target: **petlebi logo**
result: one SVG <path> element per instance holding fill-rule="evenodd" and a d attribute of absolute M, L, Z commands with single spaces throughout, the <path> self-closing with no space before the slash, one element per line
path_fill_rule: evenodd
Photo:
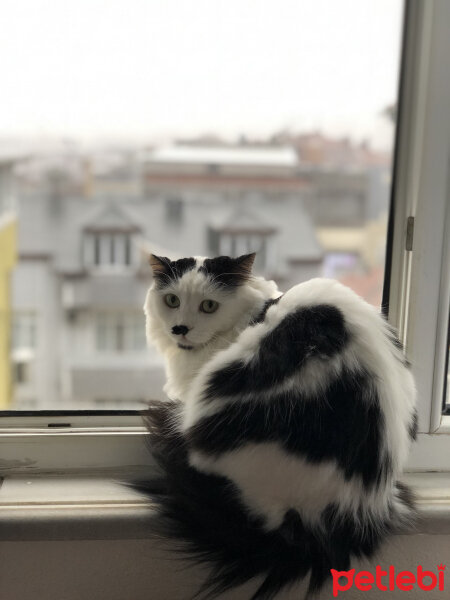
<path fill-rule="evenodd" d="M 441 564 L 437 566 L 437 573 L 429 570 L 424 570 L 421 565 L 418 566 L 416 573 L 409 571 L 402 571 L 396 572 L 395 567 L 391 565 L 387 570 L 383 570 L 381 566 L 377 564 L 375 573 L 368 571 L 363 571 L 357 572 L 353 569 L 346 571 L 339 571 L 331 569 L 333 584 L 333 596 L 337 597 L 340 592 L 344 592 L 351 589 L 353 586 L 362 591 L 370 591 L 374 586 L 381 591 L 393 591 L 397 589 L 404 591 L 409 591 L 416 587 L 424 591 L 429 591 L 437 589 L 444 592 L 444 585 L 445 565 Z"/>

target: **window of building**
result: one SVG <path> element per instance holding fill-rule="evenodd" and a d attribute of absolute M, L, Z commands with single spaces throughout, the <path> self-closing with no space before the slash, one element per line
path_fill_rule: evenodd
<path fill-rule="evenodd" d="M 220 254 L 235 256 L 256 252 L 256 257 L 254 267 L 257 270 L 264 271 L 271 268 L 275 268 L 276 262 L 274 254 L 275 246 L 275 239 L 270 235 L 254 233 L 221 233 L 219 241 Z"/>
<path fill-rule="evenodd" d="M 100 352 L 121 353 L 140 352 L 144 350 L 146 345 L 145 334 L 145 321 L 143 313 L 139 312 L 113 311 L 97 312 L 95 319 L 96 323 L 96 349 Z"/>
<path fill-rule="evenodd" d="M 30 382 L 30 366 L 29 362 L 25 361 L 16 361 L 13 363 L 14 367 L 14 380 L 16 384 L 21 385 L 25 384 Z"/>
<path fill-rule="evenodd" d="M 218 243 L 220 255 L 237 256 L 254 252 L 262 252 L 265 245 L 265 236 L 261 236 L 256 234 L 234 233 L 220 233 Z"/>
<path fill-rule="evenodd" d="M 276 238 L 272 228 L 270 232 L 246 231 L 222 231 L 211 228 L 209 228 L 208 234 L 210 253 L 218 255 L 238 256 L 254 252 L 256 253 L 256 257 L 254 265 L 255 270 L 262 273 L 270 271 L 275 272 L 277 266 L 276 251 Z"/>
<path fill-rule="evenodd" d="M 104 232 L 92 233 L 85 236 L 84 243 L 84 254 L 86 266 L 103 267 L 127 267 L 131 265 L 132 259 L 132 255 L 131 251 L 132 245 L 131 235 L 126 233 Z"/>
<path fill-rule="evenodd" d="M 12 347 L 14 350 L 21 349 L 36 349 L 37 339 L 36 317 L 35 313 L 27 311 L 16 311 L 13 316 L 12 339 Z"/>
<path fill-rule="evenodd" d="M 170 197 L 166 199 L 166 218 L 169 223 L 175 225 L 179 225 L 183 222 L 184 207 L 184 203 L 182 198 L 178 197 Z"/>

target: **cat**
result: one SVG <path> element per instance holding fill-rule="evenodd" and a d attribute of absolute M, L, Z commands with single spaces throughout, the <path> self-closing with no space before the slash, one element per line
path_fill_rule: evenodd
<path fill-rule="evenodd" d="M 146 318 L 146 334 L 148 342 L 155 345 L 165 358 L 167 380 L 163 390 L 172 399 L 183 398 L 187 393 L 192 380 L 206 361 L 218 351 L 229 346 L 239 334 L 262 309 L 267 300 L 278 297 L 281 293 L 274 282 L 250 275 L 256 254 L 252 253 L 235 258 L 223 257 L 212 259 L 197 257 L 170 261 L 167 257 L 150 256 L 154 282 L 147 294 L 144 306 Z"/>
<path fill-rule="evenodd" d="M 417 427 L 414 380 L 394 330 L 380 314 L 352 291 L 334 280 L 315 279 L 299 284 L 282 295 L 272 283 L 251 276 L 252 254 L 240 258 L 182 259 L 150 258 L 155 280 L 146 300 L 147 335 L 156 342 L 168 361 L 168 392 L 171 402 L 152 402 L 146 414 L 152 453 L 161 474 L 136 486 L 151 496 L 158 515 L 152 524 L 158 533 L 178 541 L 181 550 L 195 560 L 211 565 L 210 575 L 200 592 L 210 598 L 258 576 L 262 577 L 251 599 L 272 599 L 282 588 L 309 576 L 308 595 L 316 593 L 330 576 L 330 569 L 349 570 L 351 557 L 372 556 L 386 536 L 414 517 L 414 502 L 409 489 L 398 481 Z"/>

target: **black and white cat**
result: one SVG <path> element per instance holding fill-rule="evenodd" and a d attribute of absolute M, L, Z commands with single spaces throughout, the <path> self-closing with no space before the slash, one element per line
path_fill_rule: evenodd
<path fill-rule="evenodd" d="M 281 588 L 309 575 L 309 595 L 322 586 L 332 569 L 347 570 L 352 556 L 371 556 L 387 534 L 410 519 L 414 511 L 409 491 L 398 481 L 416 430 L 415 384 L 394 332 L 376 310 L 349 289 L 332 280 L 316 279 L 297 285 L 282 296 L 273 283 L 250 275 L 254 254 L 236 258 L 185 258 L 177 261 L 151 256 L 154 281 L 145 303 L 148 339 L 155 341 L 167 360 L 168 383 L 165 389 L 173 402 L 151 404 L 146 417 L 154 456 L 163 475 L 142 485 L 160 508 L 154 527 L 164 534 L 179 541 L 183 550 L 199 561 L 209 563 L 213 571 L 201 592 L 213 596 L 259 575 L 264 577 L 252 598 L 273 598 Z"/>

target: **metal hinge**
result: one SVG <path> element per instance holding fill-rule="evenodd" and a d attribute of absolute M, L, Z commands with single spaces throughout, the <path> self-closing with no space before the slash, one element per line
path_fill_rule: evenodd
<path fill-rule="evenodd" d="M 406 230 L 406 234 L 405 247 L 406 251 L 412 251 L 413 247 L 414 227 L 414 220 L 415 220 L 413 216 L 411 216 L 407 218 Z"/>

